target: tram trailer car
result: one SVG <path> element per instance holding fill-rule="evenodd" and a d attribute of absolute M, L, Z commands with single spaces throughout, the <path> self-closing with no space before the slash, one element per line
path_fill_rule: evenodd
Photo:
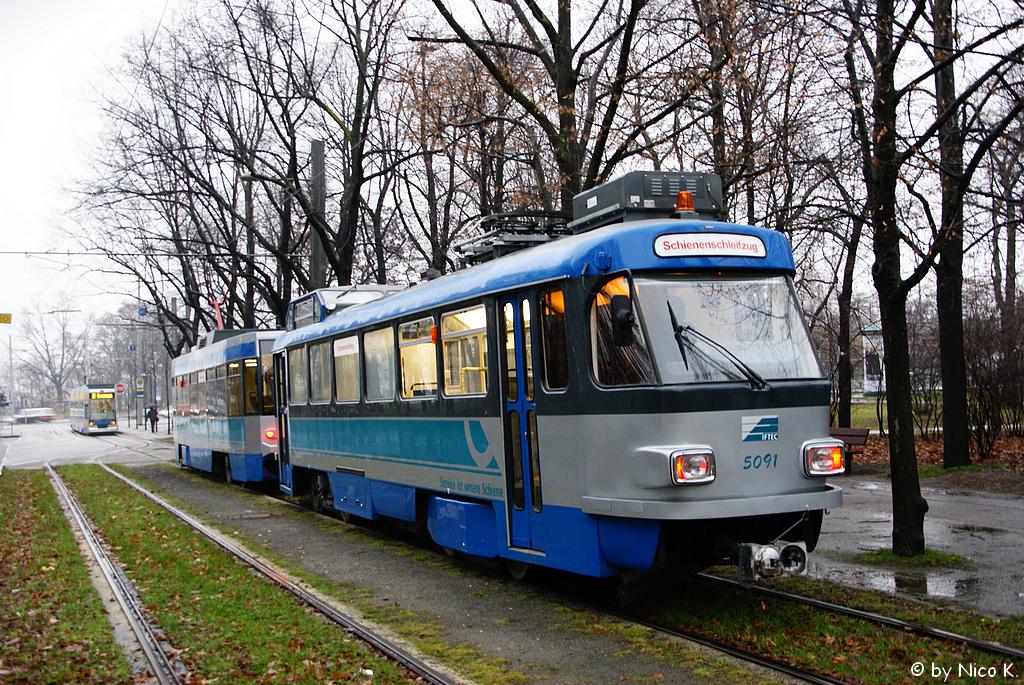
<path fill-rule="evenodd" d="M 384 517 L 425 525 L 436 544 L 468 554 L 503 559 L 516 576 L 535 564 L 600 577 L 661 567 L 698 567 L 725 562 L 739 563 L 750 576 L 801 572 L 818 539 L 824 510 L 841 505 L 841 491 L 825 479 L 843 473 L 843 444 L 828 438 L 829 383 L 816 357 L 793 287 L 794 261 L 788 241 L 780 232 L 712 220 L 721 205 L 720 181 L 711 175 L 636 172 L 576 197 L 573 235 L 440 278 L 282 334 L 273 345 L 279 402 L 281 489 L 288 493 L 311 493 L 314 505 L 369 519 Z"/>
<path fill-rule="evenodd" d="M 83 435 L 106 434 L 119 432 L 116 410 L 116 394 L 114 384 L 100 383 L 93 383 L 81 386 L 71 395 L 71 402 L 69 410 L 71 429 Z"/>
<path fill-rule="evenodd" d="M 171 370 L 175 392 L 174 437 L 179 465 L 225 477 L 229 482 L 256 483 L 276 483 L 278 475 L 276 429 L 271 358 L 272 341 L 280 331 L 230 330 L 209 332 L 193 350 L 174 359 Z"/>

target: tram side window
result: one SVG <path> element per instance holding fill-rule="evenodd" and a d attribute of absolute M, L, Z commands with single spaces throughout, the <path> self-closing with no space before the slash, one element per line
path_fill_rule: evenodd
<path fill-rule="evenodd" d="M 646 385 L 656 383 L 653 365 L 636 310 L 630 283 L 623 275 L 607 282 L 597 294 L 593 303 L 591 318 L 592 362 L 597 380 L 601 385 L 615 386 Z M 613 320 L 613 310 L 617 307 L 625 307 L 625 311 L 632 314 L 632 326 L 626 325 L 617 334 Z M 622 338 L 624 332 L 627 339 Z"/>
<path fill-rule="evenodd" d="M 432 316 L 399 325 L 399 348 L 402 378 L 402 398 L 435 397 L 437 386 L 436 339 L 436 329 Z"/>
<path fill-rule="evenodd" d="M 226 410 L 225 393 L 225 366 L 218 366 L 207 371 L 208 376 L 207 385 L 207 398 L 209 413 L 216 416 L 223 416 Z"/>
<path fill-rule="evenodd" d="M 335 375 L 335 397 L 340 402 L 354 402 L 359 400 L 359 391 L 360 385 L 358 356 L 359 352 L 359 340 L 357 335 L 334 340 L 333 348 Z"/>
<path fill-rule="evenodd" d="M 198 415 L 198 372 L 194 372 L 189 375 L 188 389 L 189 387 L 188 408 L 189 413 L 192 417 Z"/>
<path fill-rule="evenodd" d="M 482 304 L 474 307 L 442 315 L 441 322 L 444 369 L 444 391 L 448 396 L 486 394 L 488 381 L 487 372 L 487 320 L 486 309 Z"/>
<path fill-rule="evenodd" d="M 244 359 L 243 366 L 244 412 L 248 416 L 261 414 L 260 386 L 258 370 L 258 360 L 255 358 Z"/>
<path fill-rule="evenodd" d="M 310 344 L 309 349 L 310 377 L 310 401 L 316 403 L 330 402 L 331 397 L 331 381 L 332 380 L 330 341 Z"/>
<path fill-rule="evenodd" d="M 228 416 L 243 416 L 243 397 L 241 361 L 233 361 L 228 363 L 227 368 L 227 412 Z"/>
<path fill-rule="evenodd" d="M 307 400 L 307 377 L 305 347 L 298 347 L 288 351 L 288 368 L 289 396 L 288 400 L 290 405 L 305 404 Z"/>
<path fill-rule="evenodd" d="M 261 365 L 260 369 L 261 373 L 262 397 L 262 414 L 266 416 L 272 416 L 275 414 L 274 393 L 274 375 L 272 354 L 268 352 L 261 355 Z M 259 346 L 263 349 L 263 340 Z"/>
<path fill-rule="evenodd" d="M 568 384 L 568 375 L 567 344 L 564 295 L 560 287 L 541 292 L 541 340 L 543 359 L 545 384 L 549 390 L 564 390 Z"/>
<path fill-rule="evenodd" d="M 174 378 L 175 398 L 175 415 L 180 417 L 185 415 L 186 412 L 187 392 L 185 385 L 187 381 L 185 376 L 180 376 Z"/>
<path fill-rule="evenodd" d="M 208 412 L 207 409 L 207 374 L 206 369 L 198 372 L 197 382 L 194 395 L 196 410 L 196 414 L 200 416 L 206 416 Z"/>
<path fill-rule="evenodd" d="M 364 359 L 366 371 L 366 397 L 368 401 L 381 401 L 394 399 L 395 377 L 394 344 L 394 331 L 389 327 L 381 330 L 369 332 L 364 335 Z"/>

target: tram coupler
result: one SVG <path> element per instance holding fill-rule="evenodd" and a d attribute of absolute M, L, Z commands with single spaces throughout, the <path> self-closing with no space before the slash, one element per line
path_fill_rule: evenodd
<path fill-rule="evenodd" d="M 779 541 L 771 544 L 742 543 L 738 545 L 738 575 L 748 580 L 779 577 L 787 575 L 801 575 L 806 572 L 807 564 L 806 543 Z"/>

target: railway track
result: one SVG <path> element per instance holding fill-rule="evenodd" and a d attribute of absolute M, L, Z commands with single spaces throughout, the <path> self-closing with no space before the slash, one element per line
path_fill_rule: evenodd
<path fill-rule="evenodd" d="M 946 642 L 967 646 L 986 653 L 1016 659 L 1024 659 L 1024 650 L 997 643 L 981 640 L 953 632 L 915 624 L 876 613 L 844 606 L 808 597 L 701 573 L 699 577 L 706 582 L 723 587 L 730 587 L 778 599 L 800 603 L 822 610 L 866 621 L 892 629 Z M 736 658 L 799 680 L 812 683 L 836 683 L 843 682 L 829 676 L 805 670 L 752 651 L 746 650 L 698 633 L 683 631 L 619 609 L 606 604 L 599 604 L 549 588 L 544 589 L 560 599 L 636 624 L 671 637 L 684 639 L 730 655 Z M 140 448 L 123 447 L 127 449 L 145 454 Z M 118 477 L 128 482 L 126 478 L 112 471 Z"/>
<path fill-rule="evenodd" d="M 709 583 L 725 587 L 737 588 L 757 595 L 799 603 L 833 613 L 863 620 L 879 625 L 925 637 L 961 644 L 994 655 L 1024 660 L 1024 650 L 994 642 L 986 641 L 944 630 L 912 623 L 873 612 L 852 608 L 818 599 L 770 588 L 755 585 L 706 573 L 701 573 L 697 576 Z"/>
<path fill-rule="evenodd" d="M 100 467 L 158 505 L 244 563 L 327 618 L 416 674 L 426 683 L 434 685 L 457 685 L 461 680 L 438 669 L 400 645 L 367 626 L 342 613 L 319 597 L 294 582 L 277 569 L 247 552 L 226 536 L 196 519 L 147 489 L 102 463 L 97 462 Z"/>
<path fill-rule="evenodd" d="M 131 584 L 111 558 L 99 540 L 95 530 L 66 484 L 53 468 L 47 465 L 46 470 L 57 493 L 81 533 L 87 548 L 127 619 L 155 679 L 161 685 L 184 685 L 186 680 L 165 653 L 155 631 L 139 602 Z"/>

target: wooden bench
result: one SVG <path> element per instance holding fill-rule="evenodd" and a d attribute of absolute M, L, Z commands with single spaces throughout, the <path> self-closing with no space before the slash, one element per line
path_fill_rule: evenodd
<path fill-rule="evenodd" d="M 845 445 L 845 473 L 850 474 L 852 470 L 853 455 L 855 454 L 855 448 L 862 447 L 866 445 L 870 431 L 866 429 L 842 427 L 830 427 L 829 432 L 830 437 L 843 441 Z"/>

